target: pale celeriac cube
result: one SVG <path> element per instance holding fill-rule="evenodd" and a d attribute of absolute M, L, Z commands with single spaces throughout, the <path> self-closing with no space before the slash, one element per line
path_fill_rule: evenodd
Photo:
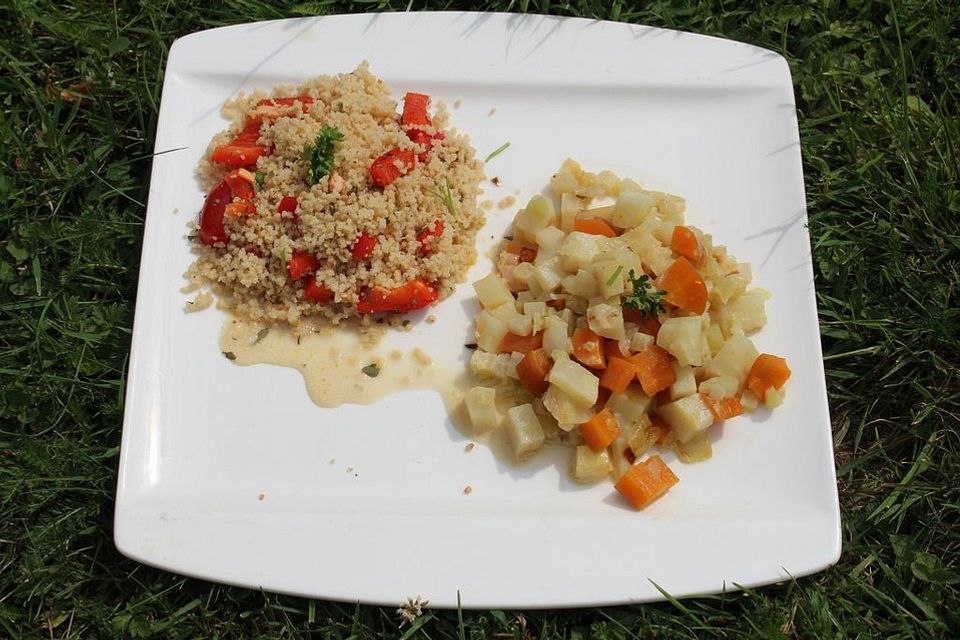
<path fill-rule="evenodd" d="M 706 375 L 710 377 L 726 375 L 735 378 L 741 388 L 744 384 L 748 374 L 755 360 L 760 354 L 751 341 L 743 335 L 735 335 L 729 338 L 720 350 L 705 366 Z"/>
<path fill-rule="evenodd" d="M 702 366 L 702 353 L 701 334 L 702 324 L 700 316 L 670 317 L 663 322 L 657 336 L 657 345 L 669 352 L 681 365 Z"/>
<path fill-rule="evenodd" d="M 538 418 L 531 404 L 523 404 L 507 410 L 507 434 L 510 440 L 515 454 L 518 459 L 535 452 L 543 446 L 545 439 L 545 434 Z"/>
<path fill-rule="evenodd" d="M 557 194 L 573 194 L 579 185 L 576 176 L 569 172 L 561 170 L 552 176 L 550 180 L 551 189 Z"/>
<path fill-rule="evenodd" d="M 553 226 L 549 226 L 541 229 L 534 234 L 537 245 L 543 250 L 549 251 L 558 247 L 566 235 L 561 229 Z"/>
<path fill-rule="evenodd" d="M 533 196 L 525 208 L 518 212 L 514 220 L 514 228 L 522 231 L 532 237 L 539 230 L 555 224 L 556 220 L 556 214 L 552 200 L 548 199 L 540 194 Z"/>
<path fill-rule="evenodd" d="M 554 357 L 554 363 L 549 372 L 546 379 L 551 385 L 555 386 L 570 398 L 572 402 L 582 407 L 590 407 L 596 402 L 598 391 L 598 378 L 587 369 L 564 354 L 560 357 Z M 552 352 L 550 356 L 554 356 L 559 352 Z"/>
<path fill-rule="evenodd" d="M 651 399 L 636 385 L 630 385 L 623 393 L 612 394 L 605 405 L 613 414 L 621 426 L 638 424 L 642 422 L 651 404 Z"/>
<path fill-rule="evenodd" d="M 617 198 L 615 208 L 611 217 L 611 222 L 620 229 L 627 229 L 635 227 L 642 223 L 647 217 L 653 214 L 656 203 L 655 197 L 643 191 L 623 191 Z"/>
<path fill-rule="evenodd" d="M 584 269 L 579 269 L 575 275 L 566 276 L 562 281 L 562 289 L 566 292 L 582 298 L 591 298 L 599 294 L 597 283 L 592 273 Z"/>
<path fill-rule="evenodd" d="M 736 396 L 739 389 L 739 383 L 734 377 L 721 375 L 705 379 L 699 386 L 699 392 L 707 395 L 716 400 L 720 400 Z"/>
<path fill-rule="evenodd" d="M 600 251 L 599 242 L 600 236 L 573 231 L 566 238 L 560 246 L 559 253 L 564 269 L 569 273 L 575 273 L 579 269 L 590 263 Z"/>
<path fill-rule="evenodd" d="M 637 332 L 633 336 L 630 343 L 630 350 L 635 353 L 640 353 L 655 345 L 656 341 L 655 337 L 641 332 Z"/>
<path fill-rule="evenodd" d="M 543 347 L 546 353 L 552 353 L 555 351 L 561 351 L 565 353 L 572 353 L 572 342 L 570 337 L 569 328 L 567 321 L 557 316 L 547 316 L 545 319 L 545 326 L 543 338 Z"/>
<path fill-rule="evenodd" d="M 773 410 L 774 409 L 782 404 L 784 395 L 782 390 L 779 390 L 772 387 L 768 387 L 765 392 L 764 403 L 767 409 Z"/>
<path fill-rule="evenodd" d="M 707 429 L 714 421 L 714 416 L 700 395 L 694 394 L 666 404 L 660 405 L 655 411 L 668 422 L 678 442 L 688 442 L 699 433 Z"/>
<path fill-rule="evenodd" d="M 471 422 L 476 433 L 482 433 L 496 428 L 499 422 L 499 416 L 496 406 L 496 391 L 491 387 L 477 386 L 470 389 L 465 396 L 465 402 Z"/>
<path fill-rule="evenodd" d="M 492 309 L 506 303 L 514 303 L 514 298 L 505 280 L 494 273 L 487 276 L 473 283 L 475 291 L 482 306 L 487 309 Z"/>
<path fill-rule="evenodd" d="M 694 368 L 691 366 L 682 365 L 675 361 L 670 362 L 676 374 L 676 380 L 669 388 L 669 392 L 671 400 L 676 400 L 697 393 L 697 381 L 696 383 Z"/>
<path fill-rule="evenodd" d="M 656 203 L 657 209 L 661 217 L 677 224 L 683 224 L 685 209 L 685 199 L 676 195 L 656 192 Z"/>
<path fill-rule="evenodd" d="M 613 469 L 608 451 L 595 452 L 588 445 L 580 445 L 575 448 L 573 468 L 573 478 L 579 482 L 595 482 L 609 476 Z"/>
<path fill-rule="evenodd" d="M 734 298 L 721 313 L 721 322 L 723 322 L 725 314 L 729 314 L 733 321 L 738 323 L 745 333 L 760 329 L 766 325 L 767 321 L 765 310 L 765 301 L 771 298 L 770 292 L 760 288 L 755 288 Z"/>
<path fill-rule="evenodd" d="M 555 291 L 560 285 L 565 274 L 559 257 L 556 256 L 536 265 L 533 276 L 542 291 L 547 293 Z"/>
<path fill-rule="evenodd" d="M 624 290 L 624 285 L 627 275 L 627 271 L 624 266 L 611 260 L 597 261 L 592 264 L 593 272 L 599 292 L 599 295 L 604 298 L 621 295 Z"/>
<path fill-rule="evenodd" d="M 481 311 L 477 318 L 476 325 L 476 338 L 478 347 L 482 350 L 493 353 L 498 353 L 500 343 L 509 331 L 507 324 L 502 320 L 498 318 L 488 311 Z"/>
<path fill-rule="evenodd" d="M 566 393 L 554 385 L 550 385 L 541 398 L 544 406 L 557 422 L 560 429 L 567 432 L 588 421 L 593 415 L 592 406 L 583 407 L 573 402 Z"/>
<path fill-rule="evenodd" d="M 687 442 L 682 442 L 678 440 L 675 445 L 675 449 L 678 457 L 683 463 L 692 463 L 701 462 L 710 459 L 713 454 L 712 444 L 708 432 L 704 431 L 699 433 Z"/>
<path fill-rule="evenodd" d="M 591 302 L 587 309 L 586 314 L 589 328 L 599 335 L 616 340 L 625 338 L 622 308 L 619 304 L 614 304 L 600 299 Z"/>

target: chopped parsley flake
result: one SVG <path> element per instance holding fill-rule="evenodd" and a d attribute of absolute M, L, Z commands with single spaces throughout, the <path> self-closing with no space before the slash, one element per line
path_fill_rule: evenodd
<path fill-rule="evenodd" d="M 645 317 L 655 315 L 665 310 L 663 299 L 667 295 L 665 291 L 655 289 L 649 277 L 644 274 L 637 278 L 632 268 L 629 273 L 629 279 L 632 286 L 632 293 L 625 296 L 623 304 L 624 307 L 638 310 Z"/>
<path fill-rule="evenodd" d="M 317 135 L 314 145 L 307 145 L 304 149 L 304 159 L 308 164 L 308 181 L 312 184 L 316 184 L 320 179 L 328 174 L 333 166 L 334 160 L 334 143 L 344 139 L 344 135 L 336 128 L 325 124 Z"/>

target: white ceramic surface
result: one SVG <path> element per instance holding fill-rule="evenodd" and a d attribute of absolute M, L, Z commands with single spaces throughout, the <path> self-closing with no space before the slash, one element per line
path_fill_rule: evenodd
<path fill-rule="evenodd" d="M 553 607 L 661 600 L 656 584 L 677 597 L 776 582 L 825 568 L 840 555 L 839 512 L 812 273 L 797 122 L 790 72 L 784 58 L 765 49 L 709 37 L 618 23 L 502 14 L 437 13 L 340 16 L 237 25 L 179 38 L 170 51 L 162 97 L 143 248 L 127 393 L 114 536 L 121 552 L 144 563 L 211 580 L 321 598 L 391 604 L 419 594 L 436 606 L 456 606 L 458 591 L 464 607 Z M 224 359 L 217 346 L 221 312 L 183 313 L 182 275 L 191 260 L 185 227 L 203 203 L 193 172 L 211 136 L 225 126 L 218 107 L 235 93 L 352 69 L 365 58 L 400 98 L 407 89 L 427 93 L 450 104 L 452 125 L 469 134 L 481 158 L 508 140 L 512 145 L 486 168 L 503 183 L 484 187 L 490 200 L 517 193 L 519 202 L 538 192 L 566 156 L 576 158 L 589 170 L 609 169 L 687 198 L 689 222 L 703 228 L 754 268 L 755 283 L 775 293 L 768 305 L 769 326 L 753 338 L 761 350 L 786 356 L 794 372 L 779 410 L 727 421 L 710 462 L 674 466 L 682 482 L 641 514 L 626 508 L 607 483 L 584 489 L 566 480 L 566 457 L 546 454 L 519 469 L 502 465 L 484 446 L 465 453 L 466 439 L 449 422 L 436 393 L 402 392 L 373 405 L 322 409 L 310 403 L 298 372 L 271 366 L 239 367 Z M 434 310 L 440 321 L 391 338 L 397 345 L 431 345 L 439 359 L 461 357 L 457 347 L 469 330 L 472 290 L 468 284 Z M 481 256 L 499 238 L 515 211 L 492 210 L 480 239 Z M 470 279 L 489 272 L 490 261 L 482 257 Z"/>

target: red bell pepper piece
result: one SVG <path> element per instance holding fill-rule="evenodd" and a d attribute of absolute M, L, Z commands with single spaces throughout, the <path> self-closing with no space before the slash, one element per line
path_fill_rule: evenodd
<path fill-rule="evenodd" d="M 284 108 L 288 108 L 292 106 L 297 102 L 301 103 L 301 111 L 304 113 L 308 112 L 315 99 L 307 94 L 301 96 L 278 98 L 271 98 L 260 100 L 255 107 L 255 112 L 260 116 L 271 119 L 276 119 L 284 114 Z"/>
<path fill-rule="evenodd" d="M 406 134 L 409 139 L 416 144 L 424 146 L 424 150 L 418 153 L 417 157 L 420 162 L 426 162 L 430 151 L 431 151 L 435 140 L 442 140 L 446 137 L 442 131 L 437 131 L 435 134 L 431 135 L 421 129 L 414 128 L 407 130 Z"/>
<path fill-rule="evenodd" d="M 409 92 L 404 95 L 404 104 L 402 116 L 402 123 L 404 126 L 411 125 L 430 125 L 430 119 L 427 111 L 430 99 L 428 95 Z"/>
<path fill-rule="evenodd" d="M 254 195 L 253 186 L 236 171 L 232 171 L 219 183 L 214 187 L 208 195 L 201 211 L 199 225 L 199 235 L 201 242 L 206 245 L 212 245 L 218 242 L 227 242 L 229 239 L 225 230 L 223 221 L 226 214 L 236 217 L 253 214 L 256 210 L 251 201 Z M 238 203 L 233 201 L 239 197 Z"/>
<path fill-rule="evenodd" d="M 316 274 L 312 274 L 307 281 L 305 286 L 304 293 L 305 297 L 316 302 L 323 303 L 331 300 L 334 296 L 333 291 L 321 282 L 317 282 Z"/>
<path fill-rule="evenodd" d="M 435 287 L 420 280 L 414 279 L 401 286 L 390 289 L 382 287 L 375 287 L 362 294 L 357 306 L 358 313 L 370 313 L 393 312 L 404 313 L 420 309 L 427 306 L 438 299 L 439 295 Z"/>
<path fill-rule="evenodd" d="M 416 160 L 414 152 L 408 149 L 393 149 L 375 159 L 370 168 L 370 174 L 373 182 L 382 187 L 386 187 L 397 179 L 413 170 Z"/>
<path fill-rule="evenodd" d="M 292 280 L 298 280 L 305 275 L 312 273 L 318 268 L 319 264 L 318 260 L 313 255 L 300 251 L 294 251 L 287 265 L 288 274 Z"/>
<path fill-rule="evenodd" d="M 248 118 L 245 123 L 244 129 L 227 144 L 216 147 L 210 157 L 213 161 L 230 166 L 239 167 L 248 166 L 254 164 L 260 156 L 267 155 L 269 150 L 265 147 L 258 144 L 262 119 L 258 118 Z"/>
<path fill-rule="evenodd" d="M 293 196 L 284 196 L 279 202 L 277 210 L 280 214 L 287 212 L 295 214 L 298 203 L 297 198 Z"/>
<path fill-rule="evenodd" d="M 425 228 L 417 234 L 417 239 L 420 244 L 419 252 L 421 255 L 429 253 L 432 251 L 432 247 L 427 245 L 428 239 L 431 237 L 442 237 L 444 230 L 444 226 L 443 221 L 438 219 L 434 223 L 433 228 L 427 227 Z"/>
<path fill-rule="evenodd" d="M 353 259 L 357 261 L 362 261 L 369 257 L 372 253 L 377 243 L 376 237 L 370 235 L 365 232 L 361 232 L 354 244 L 351 251 Z"/>
<path fill-rule="evenodd" d="M 199 237 L 203 245 L 211 245 L 221 241 L 227 243 L 228 239 L 223 223 L 225 207 L 233 200 L 230 188 L 226 181 L 222 181 L 211 190 L 207 197 L 200 215 L 199 228 Z"/>

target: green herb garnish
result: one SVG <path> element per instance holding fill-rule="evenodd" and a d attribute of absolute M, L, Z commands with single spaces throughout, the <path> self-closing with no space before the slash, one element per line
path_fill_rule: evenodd
<path fill-rule="evenodd" d="M 455 204 L 452 192 L 445 178 L 442 185 L 437 181 L 435 181 L 436 189 L 428 189 L 427 192 L 440 200 L 444 204 L 451 216 L 456 215 L 456 204 Z"/>
<path fill-rule="evenodd" d="M 255 185 L 257 191 L 262 191 L 264 183 L 265 177 L 266 177 L 264 171 L 257 171 L 255 174 Z"/>
<path fill-rule="evenodd" d="M 381 370 L 379 365 L 376 363 L 372 363 L 362 368 L 362 372 L 369 377 L 374 378 L 378 376 Z"/>
<path fill-rule="evenodd" d="M 625 296 L 623 304 L 624 307 L 638 310 L 644 317 L 655 315 L 665 310 L 663 299 L 667 295 L 665 291 L 655 289 L 649 277 L 645 274 L 637 278 L 632 268 L 629 273 L 629 279 L 633 289 L 632 294 Z"/>
<path fill-rule="evenodd" d="M 623 265 L 618 265 L 617 269 L 614 272 L 606 282 L 606 286 L 612 286 L 616 280 L 620 275 L 623 269 Z"/>
<path fill-rule="evenodd" d="M 492 152 L 485 158 L 484 162 L 487 163 L 495 157 L 504 151 L 510 146 L 511 142 L 506 142 Z"/>
<path fill-rule="evenodd" d="M 308 180 L 311 184 L 315 184 L 331 170 L 334 162 L 334 143 L 344 139 L 344 135 L 336 128 L 325 124 L 317 135 L 314 145 L 306 145 L 303 156 L 308 165 Z"/>
<path fill-rule="evenodd" d="M 257 344 L 261 341 L 269 334 L 270 328 L 268 327 L 264 327 L 258 331 L 256 338 L 253 342 L 251 346 L 253 346 Z"/>

